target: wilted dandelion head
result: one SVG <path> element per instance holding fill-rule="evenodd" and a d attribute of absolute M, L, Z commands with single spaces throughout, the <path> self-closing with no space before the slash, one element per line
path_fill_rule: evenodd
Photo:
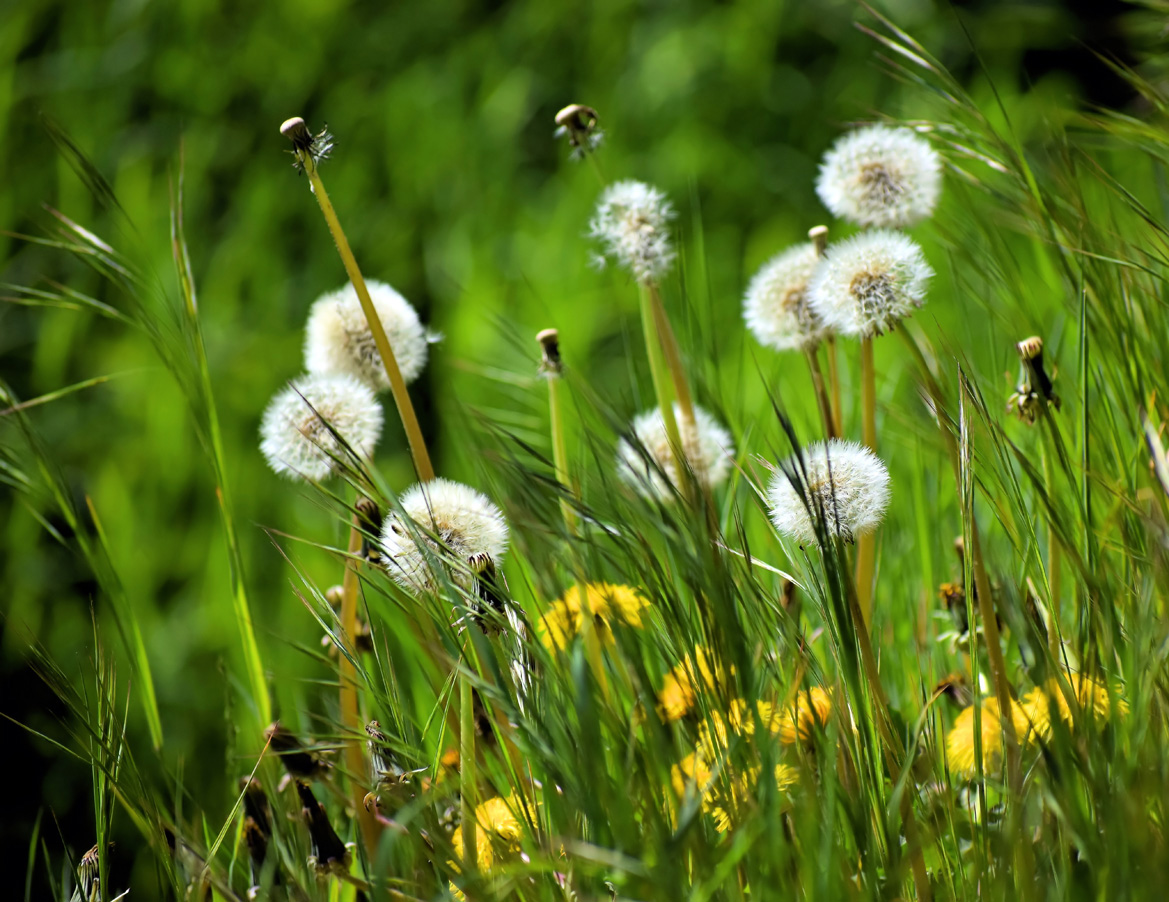
<path fill-rule="evenodd" d="M 352 282 L 339 289 L 322 295 L 312 306 L 306 328 L 305 361 L 307 372 L 318 374 L 342 373 L 354 376 L 375 391 L 387 390 L 390 385 L 368 321 Z M 366 284 L 374 307 L 384 329 L 404 381 L 408 384 L 416 379 L 424 368 L 428 353 L 428 337 L 413 306 L 387 283 L 370 280 Z"/>
<path fill-rule="evenodd" d="M 888 470 L 872 451 L 855 442 L 832 439 L 808 446 L 800 456 L 793 456 L 774 475 L 768 491 L 771 519 L 777 531 L 805 545 L 817 544 L 821 531 L 850 543 L 858 536 L 874 531 L 882 520 L 890 499 Z M 822 517 L 822 530 L 816 530 Z"/>
<path fill-rule="evenodd" d="M 612 257 L 621 265 L 629 269 L 636 279 L 643 282 L 657 280 L 668 270 L 675 256 L 670 237 L 669 224 L 675 213 L 664 192 L 642 182 L 627 180 L 610 185 L 602 195 L 589 226 L 589 234 L 602 244 L 605 256 Z"/>
<path fill-rule="evenodd" d="M 663 687 L 658 696 L 658 705 L 661 716 L 668 721 L 675 721 L 681 719 L 694 707 L 698 692 L 702 688 L 713 689 L 723 677 L 721 668 L 706 649 L 697 646 L 692 655 L 687 655 L 684 660 L 667 674 L 663 682 Z"/>
<path fill-rule="evenodd" d="M 817 192 L 824 204 L 836 216 L 865 227 L 903 227 L 912 225 L 931 215 L 937 203 L 941 184 L 941 160 L 929 143 L 909 129 L 877 125 L 859 129 L 841 137 L 823 158 L 816 186 Z"/>
<path fill-rule="evenodd" d="M 888 230 L 876 230 L 863 233 L 829 246 L 809 285 L 808 296 L 811 307 L 827 328 L 842 334 L 859 337 L 871 337 L 888 331 L 924 304 L 927 284 L 933 273 L 918 245 L 904 234 Z"/>
<path fill-rule="evenodd" d="M 385 519 L 381 536 L 387 571 L 399 584 L 413 591 L 434 591 L 443 584 L 443 577 L 434 572 L 432 562 L 444 561 L 451 565 L 445 577 L 467 589 L 473 576 L 471 562 L 484 559 L 498 565 L 507 548 L 508 528 L 501 511 L 483 494 L 463 484 L 439 478 L 412 487 L 400 496 L 401 513 L 393 511 Z"/>
<path fill-rule="evenodd" d="M 1023 697 L 1022 708 L 1034 734 L 1046 742 L 1052 735 L 1052 711 L 1051 700 L 1054 699 L 1060 718 L 1070 726 L 1074 726 L 1074 714 L 1058 680 L 1052 677 L 1044 685 L 1035 687 Z M 1112 708 L 1108 687 L 1079 673 L 1065 672 L 1065 676 L 1080 709 L 1092 717 L 1106 720 Z M 1122 716 L 1128 714 L 1128 705 L 1123 699 L 1117 698 L 1116 710 Z"/>
<path fill-rule="evenodd" d="M 620 478 L 650 499 L 668 500 L 674 496 L 673 489 L 679 488 L 679 475 L 660 407 L 635 417 L 632 426 L 634 442 L 624 439 L 619 441 L 617 451 L 617 468 Z M 711 488 L 721 484 L 730 472 L 735 451 L 732 437 L 710 414 L 698 407 L 694 407 L 694 422 L 685 422 L 680 406 L 674 403 L 674 414 L 681 436 L 685 459 L 696 477 Z"/>
<path fill-rule="evenodd" d="M 383 423 L 383 412 L 372 391 L 350 375 L 308 375 L 296 379 L 270 401 L 261 421 L 261 451 L 274 471 L 279 475 L 315 481 L 323 480 L 346 465 L 352 454 L 363 460 L 371 457 L 380 435 Z"/>
<path fill-rule="evenodd" d="M 946 738 L 946 759 L 951 770 L 964 777 L 973 777 L 977 770 L 975 750 L 975 708 L 971 705 L 960 713 Z M 988 697 L 982 702 L 981 721 L 981 744 L 984 771 L 989 773 L 997 770 L 1001 764 L 1003 747 L 1002 736 L 1001 710 L 997 697 Z M 1020 703 L 1011 700 L 1011 715 L 1016 736 L 1022 739 L 1029 734 L 1029 725 L 1026 713 Z"/>
<path fill-rule="evenodd" d="M 809 690 L 798 692 L 794 701 L 784 711 L 779 720 L 778 731 L 781 743 L 791 745 L 810 742 L 818 731 L 826 727 L 832 714 L 832 692 L 819 687 L 814 687 Z"/>
<path fill-rule="evenodd" d="M 594 623 L 595 634 L 603 645 L 610 645 L 613 641 L 611 623 L 616 620 L 629 627 L 638 628 L 642 626 L 642 611 L 649 603 L 634 589 L 627 586 L 602 583 L 590 583 L 585 586 L 585 599 Z M 549 650 L 566 650 L 582 629 L 583 611 L 580 586 L 573 586 L 564 594 L 563 598 L 554 603 L 540 621 L 541 640 Z"/>
<path fill-rule="evenodd" d="M 813 349 L 829 332 L 809 304 L 808 286 L 819 259 L 815 244 L 808 242 L 791 247 L 772 258 L 755 274 L 748 286 L 744 301 L 744 319 L 759 343 L 776 351 Z"/>

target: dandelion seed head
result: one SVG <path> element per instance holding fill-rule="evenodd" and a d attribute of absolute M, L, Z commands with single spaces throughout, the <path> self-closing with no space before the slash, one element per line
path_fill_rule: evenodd
<path fill-rule="evenodd" d="M 658 189 L 639 181 L 627 180 L 610 185 L 602 195 L 589 226 L 589 234 L 601 243 L 605 256 L 611 257 L 631 272 L 637 280 L 644 282 L 657 280 L 667 272 L 675 257 L 670 235 L 669 224 L 675 213 L 665 194 Z"/>
<path fill-rule="evenodd" d="M 778 351 L 812 349 L 829 333 L 809 304 L 808 286 L 819 259 L 814 243 L 808 242 L 791 247 L 772 258 L 754 275 L 746 291 L 743 310 L 746 323 L 758 341 L 763 345 Z"/>
<path fill-rule="evenodd" d="M 822 516 L 825 532 L 849 542 L 878 528 L 890 500 L 888 471 L 883 463 L 868 449 L 854 442 L 832 439 L 807 446 L 802 455 L 802 470 L 799 456 L 793 456 L 775 473 L 768 491 L 771 520 L 778 531 L 804 545 L 818 544 L 816 519 Z"/>
<path fill-rule="evenodd" d="M 913 225 L 931 215 L 937 203 L 941 186 L 941 159 L 927 141 L 909 129 L 876 125 L 859 129 L 842 136 L 824 156 L 815 188 L 825 206 L 836 216 L 861 226 L 897 228 Z"/>
<path fill-rule="evenodd" d="M 463 484 L 440 478 L 411 487 L 399 497 L 402 513 L 393 510 L 385 519 L 382 531 L 382 543 L 386 566 L 391 576 L 404 587 L 412 591 L 436 591 L 443 583 L 443 577 L 433 572 L 432 561 L 436 559 L 457 565 L 451 567 L 447 578 L 464 588 L 469 588 L 473 576 L 468 562 L 488 560 L 497 566 L 506 551 L 508 540 L 508 528 L 502 513 L 485 495 Z M 441 546 L 431 538 L 428 532 L 437 537 Z M 421 547 L 416 536 L 426 545 Z"/>
<path fill-rule="evenodd" d="M 312 305 L 306 329 L 305 350 L 306 369 L 311 373 L 346 373 L 358 379 L 376 391 L 387 390 L 390 385 L 368 321 L 352 282 L 339 289 L 323 295 Z M 382 324 L 404 380 L 408 385 L 419 376 L 427 361 L 429 337 L 412 305 L 393 288 L 384 282 L 371 280 L 366 283 L 375 309 Z"/>
<path fill-rule="evenodd" d="M 383 423 L 383 411 L 370 389 L 350 375 L 309 375 L 297 378 L 271 400 L 262 418 L 260 448 L 270 467 L 279 475 L 315 481 L 323 480 L 343 467 L 350 457 L 345 445 L 361 460 L 370 459 L 380 435 Z"/>
<path fill-rule="evenodd" d="M 634 442 L 621 438 L 617 448 L 617 468 L 620 478 L 646 497 L 659 500 L 670 500 L 679 486 L 679 475 L 663 418 L 659 408 L 637 415 L 632 424 Z M 679 405 L 674 403 L 674 415 L 681 437 L 685 459 L 696 477 L 711 488 L 720 485 L 730 473 L 735 451 L 732 437 L 710 414 L 698 407 L 694 407 L 694 422 L 686 423 Z"/>
<path fill-rule="evenodd" d="M 856 337 L 871 337 L 888 331 L 924 304 L 927 285 L 933 273 L 920 248 L 913 240 L 900 233 L 887 230 L 875 230 L 860 234 L 830 246 L 810 282 L 808 292 L 809 305 L 826 327 L 835 332 Z"/>

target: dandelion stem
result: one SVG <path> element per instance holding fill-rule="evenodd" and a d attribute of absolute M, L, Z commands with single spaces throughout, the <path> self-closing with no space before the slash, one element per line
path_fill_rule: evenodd
<path fill-rule="evenodd" d="M 416 414 L 391 345 L 372 301 L 367 287 L 327 192 L 320 177 L 316 160 L 311 149 L 294 139 L 295 152 L 321 210 L 350 280 L 357 294 L 385 369 L 398 413 L 404 429 L 419 480 L 425 482 L 435 479 L 435 474 Z"/>
<path fill-rule="evenodd" d="M 351 795 L 368 857 L 372 860 L 377 852 L 380 828 L 375 816 L 363 804 L 365 792 L 360 780 L 366 769 L 359 736 L 359 722 L 356 671 L 352 658 L 357 653 L 354 641 L 357 634 L 358 562 L 357 555 L 362 547 L 362 536 L 359 517 L 355 513 L 350 530 L 348 552 L 342 585 L 341 612 L 342 640 L 346 645 L 338 656 L 339 662 L 340 708 L 345 747 L 346 766 L 349 771 Z"/>
<path fill-rule="evenodd" d="M 655 393 L 673 458 L 684 495 L 688 495 L 688 482 L 685 478 L 686 466 L 684 450 L 674 410 L 674 389 L 667 375 L 661 340 L 659 336 L 650 285 L 642 283 L 640 287 L 641 313 L 644 337 Z"/>
<path fill-rule="evenodd" d="M 873 359 L 872 337 L 863 337 L 861 343 L 862 414 L 862 428 L 863 444 L 875 453 L 877 444 L 876 425 L 875 370 Z M 861 535 L 858 540 L 856 580 L 858 601 L 862 617 L 861 625 L 866 631 L 871 621 L 871 611 L 875 558 L 876 534 L 870 532 Z"/>
<path fill-rule="evenodd" d="M 682 416 L 684 428 L 695 429 L 694 406 L 681 356 L 680 349 L 662 302 L 658 286 L 651 282 L 647 286 L 658 336 L 672 380 L 675 394 Z"/>
<path fill-rule="evenodd" d="M 838 436 L 843 435 L 842 422 L 842 407 L 836 343 L 835 336 L 830 335 L 826 341 L 826 349 L 828 360 L 832 402 L 834 433 Z"/>
<path fill-rule="evenodd" d="M 805 353 L 808 364 L 820 411 L 825 438 L 830 439 L 838 437 L 835 427 L 834 414 L 829 400 L 824 382 L 823 374 L 818 355 L 818 348 L 808 348 Z"/>
<path fill-rule="evenodd" d="M 472 639 L 467 635 L 463 651 L 463 661 L 469 673 L 458 674 L 460 690 L 459 745 L 461 826 L 464 855 L 464 873 L 468 873 L 477 866 L 476 791 L 477 773 L 473 689 L 470 678 Z"/>

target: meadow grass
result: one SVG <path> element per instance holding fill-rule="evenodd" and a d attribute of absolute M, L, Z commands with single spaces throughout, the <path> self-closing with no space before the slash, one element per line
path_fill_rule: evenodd
<path fill-rule="evenodd" d="M 891 470 L 891 501 L 868 564 L 818 517 L 817 542 L 801 545 L 776 533 L 767 518 L 767 486 L 780 464 L 815 509 L 800 449 L 823 437 L 822 400 L 794 379 L 766 384 L 767 403 L 745 410 L 728 385 L 764 378 L 765 349 L 754 348 L 735 375 L 712 372 L 703 352 L 713 299 L 696 210 L 676 269 L 636 281 L 615 270 L 608 294 L 630 314 L 624 355 L 653 362 L 652 381 L 615 384 L 574 366 L 570 310 L 558 311 L 561 346 L 551 397 L 535 367 L 538 345 L 503 322 L 516 353 L 492 364 L 494 405 L 462 408 L 454 425 L 478 461 L 476 486 L 502 507 L 512 534 L 499 585 L 451 560 L 427 523 L 409 527 L 438 584 L 412 592 L 367 554 L 405 490 L 341 444 L 341 480 L 311 488 L 324 529 L 353 531 L 345 548 L 271 527 L 294 590 L 329 641 L 302 649 L 307 676 L 275 705 L 252 613 L 178 190 L 171 222 L 177 290 L 164 289 L 104 240 L 62 214 L 44 243 L 93 267 L 115 288 L 116 304 L 60 288 L 12 289 L 23 303 L 86 307 L 145 334 L 183 392 L 223 515 L 238 650 L 234 688 L 235 769 L 224 773 L 221 799 L 192 798 L 176 768 L 163 779 L 126 740 L 131 698 L 143 709 L 155 749 L 166 744 L 138 622 L 105 548 L 99 509 L 79 506 L 27 410 L 70 401 L 71 385 L 43 398 L 20 399 L 4 388 L 5 417 L 19 435 L 0 472 L 33 510 L 60 515 L 113 612 L 116 637 L 97 632 L 88 675 L 79 682 L 35 646 L 29 659 L 70 712 L 53 744 L 92 767 L 100 900 L 118 895 L 104 853 L 113 820 L 126 817 L 156 864 L 160 897 L 331 899 L 519 898 L 532 899 L 1148 898 L 1169 881 L 1164 822 L 1169 773 L 1164 720 L 1169 469 L 1164 450 L 1165 295 L 1164 98 L 1157 86 L 1123 70 L 1151 107 L 1145 119 L 1098 110 L 1022 143 L 1006 106 L 979 106 L 919 43 L 876 14 L 871 32 L 893 75 L 919 87 L 922 114 L 911 123 L 945 158 L 944 187 L 963 211 L 916 227 L 937 276 L 924 307 L 873 344 L 876 377 L 853 340 L 838 339 L 843 437 L 868 440 Z M 613 457 L 632 410 L 671 402 L 681 386 L 732 430 L 737 451 L 727 480 L 712 488 L 683 448 L 686 416 L 673 425 L 666 458 L 634 443 L 649 474 L 673 489 L 639 494 L 618 476 Z M 344 614 L 297 560 L 300 546 L 331 552 L 349 593 Z M 540 621 L 573 586 L 582 602 L 580 636 L 550 643 Z M 604 616 L 583 585 L 625 586 L 642 602 L 637 617 Z M 282 781 L 286 769 L 309 786 L 353 860 L 331 859 L 319 812 Z M 97 171 L 59 131 L 60 149 L 106 206 L 117 202 Z M 29 866 L 61 873 L 59 850 L 42 829 L 31 836 Z M 275 748 L 274 711 L 304 746 Z M 362 216 L 356 199 L 335 197 L 340 220 Z M 1043 338 L 1043 364 L 1016 346 L 1033 335 Z M 57 890 L 91 880 L 69 863 Z M 862 612 L 865 574 L 873 574 L 870 625 Z M 357 646 L 353 615 L 369 625 L 369 647 Z M 362 725 L 376 719 L 381 735 L 368 747 Z M 267 812 L 240 780 L 262 785 Z M 349 679 L 361 722 L 344 706 Z M 635 333 L 640 299 L 645 343 Z"/>

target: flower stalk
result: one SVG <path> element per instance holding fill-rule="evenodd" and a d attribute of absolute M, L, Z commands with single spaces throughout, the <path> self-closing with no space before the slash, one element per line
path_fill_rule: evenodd
<path fill-rule="evenodd" d="M 364 279 L 319 174 L 319 162 L 326 158 L 331 147 L 331 138 L 324 132 L 313 136 L 302 118 L 295 117 L 283 122 L 280 130 L 292 143 L 298 167 L 305 173 L 362 307 L 384 366 L 396 407 L 405 432 L 418 477 L 423 483 L 432 480 L 435 474 L 414 408 L 392 348 L 371 298 Z"/>
<path fill-rule="evenodd" d="M 861 339 L 862 423 L 862 434 L 863 444 L 875 453 L 877 444 L 876 429 L 875 369 L 873 359 L 872 337 L 866 336 Z M 873 581 L 875 570 L 875 533 L 859 536 L 857 553 L 856 580 L 859 609 L 862 619 L 857 624 L 867 630 L 871 620 Z"/>

